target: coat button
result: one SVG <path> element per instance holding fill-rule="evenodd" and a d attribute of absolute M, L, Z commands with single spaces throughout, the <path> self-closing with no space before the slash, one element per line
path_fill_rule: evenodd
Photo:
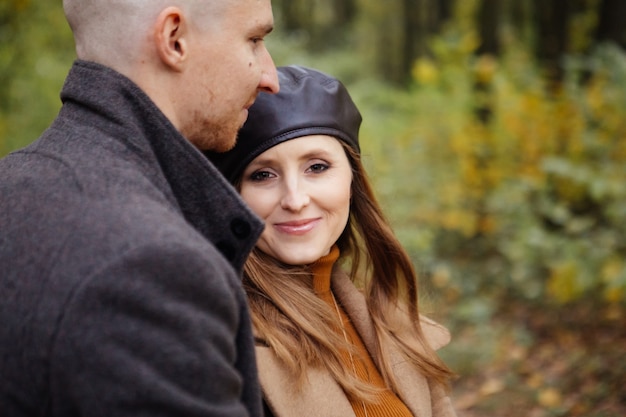
<path fill-rule="evenodd" d="M 238 218 L 232 220 L 230 224 L 230 228 L 232 232 L 237 238 L 242 239 L 249 237 L 251 232 L 251 228 L 250 224 L 246 221 Z"/>

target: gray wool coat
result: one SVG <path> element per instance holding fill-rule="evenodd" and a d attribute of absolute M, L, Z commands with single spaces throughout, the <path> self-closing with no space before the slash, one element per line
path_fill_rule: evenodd
<path fill-rule="evenodd" d="M 0 416 L 5 417 L 40 416 L 96 416 L 259 416 L 262 412 L 249 314 L 240 281 L 241 266 L 262 230 L 262 225 L 213 166 L 179 132 L 135 84 L 109 68 L 79 60 L 72 66 L 61 94 L 63 106 L 50 128 L 35 143 L 0 160 Z"/>
<path fill-rule="evenodd" d="M 288 369 L 264 343 L 257 343 L 256 349 L 259 372 L 267 414 L 276 417 L 354 417 L 355 413 L 344 391 L 328 372 L 318 369 L 310 369 L 307 373 L 307 382 L 302 389 L 296 389 L 297 385 Z M 449 397 L 443 387 L 432 383 L 414 368 L 405 362 L 398 351 L 392 351 L 395 374 L 398 380 L 399 390 L 398 395 L 415 417 L 456 417 L 456 413 Z M 375 337 L 373 324 L 369 315 L 365 298 L 344 272 L 334 269 L 331 283 L 333 293 L 346 312 L 370 353 L 374 352 Z M 423 316 L 420 323 L 425 336 L 432 348 L 438 349 L 449 343 L 450 335 L 446 328 Z M 398 316 L 398 320 L 408 321 L 408 317 L 403 314 Z M 408 333 L 401 335 L 410 341 L 412 336 Z M 374 362 L 378 364 L 378 358 L 373 354 Z"/>

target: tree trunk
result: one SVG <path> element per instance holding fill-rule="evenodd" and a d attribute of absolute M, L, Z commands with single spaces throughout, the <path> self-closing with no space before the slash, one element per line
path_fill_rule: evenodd
<path fill-rule="evenodd" d="M 534 0 L 534 10 L 536 15 L 537 29 L 536 49 L 535 49 L 537 58 L 544 69 L 546 76 L 551 88 L 558 88 L 563 77 L 564 73 L 561 59 L 567 51 L 568 45 L 568 27 L 571 5 L 569 1 L 555 0 Z"/>
<path fill-rule="evenodd" d="M 402 40 L 403 44 L 402 49 L 401 64 L 402 74 L 399 80 L 402 83 L 407 82 L 411 77 L 412 66 L 415 60 L 420 54 L 420 44 L 426 36 L 426 32 L 421 19 L 420 20 L 422 0 L 403 0 L 402 4 L 403 10 L 403 25 L 404 29 L 402 35 Z"/>
<path fill-rule="evenodd" d="M 431 33 L 436 33 L 440 31 L 443 25 L 446 21 L 452 17 L 452 12 L 454 0 L 430 0 L 434 2 L 435 10 L 435 17 L 436 18 L 432 19 L 433 23 Z"/>
<path fill-rule="evenodd" d="M 481 43 L 476 53 L 479 55 L 484 54 L 488 54 L 496 56 L 500 54 L 499 22 L 501 21 L 501 0 L 483 0 L 478 13 L 478 27 Z"/>
<path fill-rule="evenodd" d="M 351 23 L 357 12 L 357 8 L 354 0 L 334 0 L 333 3 L 335 21 L 339 28 Z"/>
<path fill-rule="evenodd" d="M 298 12 L 298 1 L 294 0 L 273 0 L 274 7 L 281 16 L 281 22 L 283 27 L 286 32 L 289 32 L 301 29 L 300 24 L 300 20 Z"/>
<path fill-rule="evenodd" d="M 602 0 L 600 5 L 599 22 L 596 34 L 596 40 L 600 42 L 607 41 L 612 41 L 626 49 L 626 27 L 624 20 L 626 17 L 626 1 L 622 0 Z"/>

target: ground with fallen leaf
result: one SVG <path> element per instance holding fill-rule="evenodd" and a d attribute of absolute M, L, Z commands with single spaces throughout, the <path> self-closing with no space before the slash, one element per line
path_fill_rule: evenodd
<path fill-rule="evenodd" d="M 601 306 L 577 305 L 557 309 L 537 308 L 512 303 L 497 313 L 497 319 L 487 324 L 467 324 L 460 321 L 452 325 L 453 342 L 441 353 L 445 360 L 460 374 L 453 385 L 452 396 L 459 417 L 549 417 L 553 416 L 590 417 L 626 417 L 626 309 L 622 306 Z"/>

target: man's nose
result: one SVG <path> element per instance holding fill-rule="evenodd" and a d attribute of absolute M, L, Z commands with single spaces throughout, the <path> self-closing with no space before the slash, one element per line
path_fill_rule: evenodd
<path fill-rule="evenodd" d="M 272 94 L 278 93 L 280 88 L 278 78 L 277 71 L 275 65 L 269 51 L 266 49 L 261 61 L 262 67 L 262 72 L 261 79 L 259 83 L 259 89 L 265 92 Z"/>

